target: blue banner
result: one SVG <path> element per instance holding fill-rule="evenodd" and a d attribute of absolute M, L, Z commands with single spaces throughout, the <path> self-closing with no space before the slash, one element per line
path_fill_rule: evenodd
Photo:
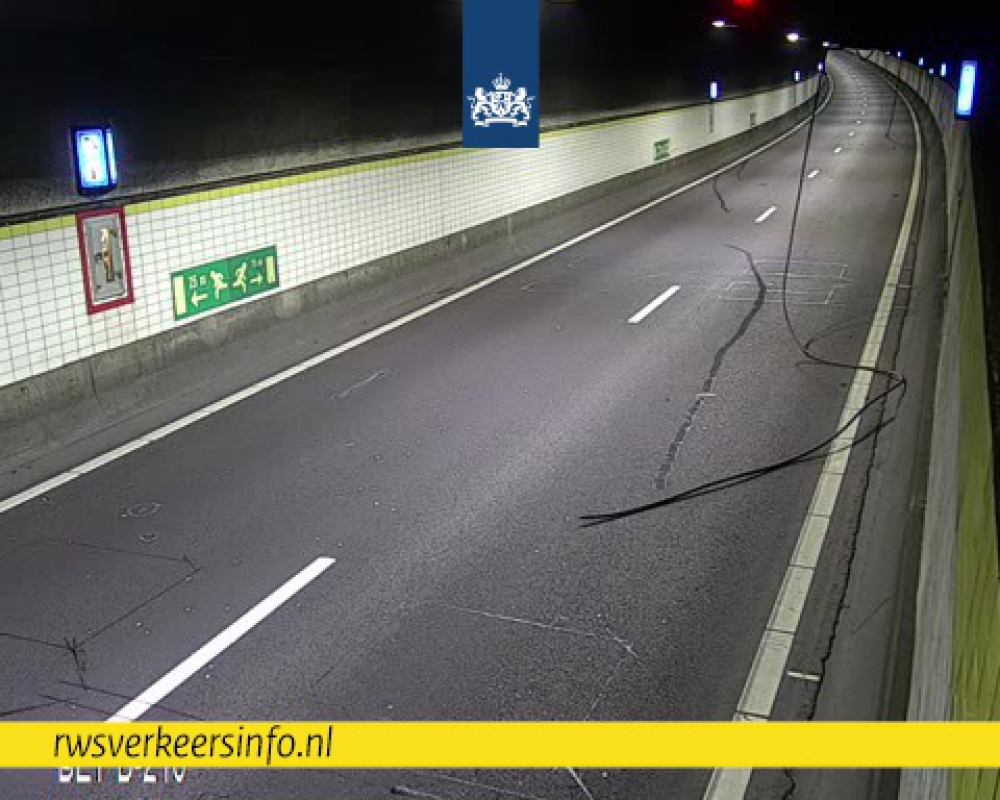
<path fill-rule="evenodd" d="M 473 148 L 538 148 L 539 141 L 539 0 L 463 0 L 463 146 Z"/>

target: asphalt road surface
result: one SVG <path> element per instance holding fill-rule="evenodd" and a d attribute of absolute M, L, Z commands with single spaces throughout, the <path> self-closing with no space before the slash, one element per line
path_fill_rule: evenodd
<path fill-rule="evenodd" d="M 732 718 L 819 477 L 821 461 L 810 462 L 734 488 L 605 526 L 582 529 L 578 517 L 646 502 L 720 476 L 787 457 L 828 436 L 836 427 L 853 373 L 805 363 L 781 319 L 781 274 L 806 135 L 805 128 L 755 158 L 632 219 L 0 515 L 0 710 L 7 719 L 107 719 L 318 557 L 336 561 L 244 636 L 168 692 L 142 719 L 492 720 L 723 720 Z M 793 323 L 825 356 L 858 360 L 900 229 L 914 162 L 915 133 L 900 103 L 891 139 L 884 136 L 893 92 L 872 68 L 845 54 L 832 60 L 835 94 L 815 125 L 787 299 Z M 403 772 L 191 771 L 183 784 L 156 788 L 57 786 L 53 773 L 0 773 L 2 797 L 385 798 L 390 797 L 570 799 L 701 798 L 710 775 L 704 771 Z M 840 493 L 848 518 L 831 530 L 831 549 L 849 532 L 865 486 L 857 452 Z"/>

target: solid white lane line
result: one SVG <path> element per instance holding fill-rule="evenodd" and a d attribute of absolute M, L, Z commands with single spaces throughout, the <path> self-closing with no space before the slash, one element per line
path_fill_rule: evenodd
<path fill-rule="evenodd" d="M 0 513 L 20 504 L 31 500 L 77 478 L 83 473 L 79 467 L 48 479 L 29 488 L 11 498 L 0 503 Z"/>
<path fill-rule="evenodd" d="M 808 117 L 790 130 L 747 154 L 691 182 L 619 216 L 464 288 L 277 373 L 229 396 L 207 405 L 166 425 L 60 474 L 0 501 L 0 514 L 134 451 L 244 400 L 451 304 L 648 211 L 741 165 L 783 142 L 804 128 L 810 122 Z M 833 97 L 832 87 L 819 112 L 827 109 Z"/>
<path fill-rule="evenodd" d="M 109 718 L 107 722 L 131 722 L 142 716 L 198 671 L 209 663 L 292 597 L 321 575 L 335 563 L 335 559 L 321 556 L 248 611 L 241 617 L 183 661 Z"/>
<path fill-rule="evenodd" d="M 627 320 L 629 324 L 637 324 L 641 322 L 654 311 L 679 290 L 680 286 L 674 285 L 662 293 Z"/>
<path fill-rule="evenodd" d="M 821 170 L 819 169 L 814 169 L 807 175 L 807 179 L 811 180 L 814 179 L 820 174 Z"/>
<path fill-rule="evenodd" d="M 846 470 L 847 459 L 859 428 L 859 420 L 855 420 L 831 444 L 792 557 L 761 640 L 733 719 L 744 719 L 747 714 L 767 719 L 772 710 L 811 585 Z M 865 402 L 888 324 L 914 223 L 924 157 L 922 136 L 913 107 L 905 95 L 900 94 L 908 108 L 915 132 L 916 151 L 907 202 L 898 238 L 864 348 L 837 426 L 844 427 Z M 718 769 L 714 771 L 703 800 L 744 800 L 753 770 L 742 769 Z"/>
<path fill-rule="evenodd" d="M 761 224 L 777 211 L 777 206 L 771 206 L 753 221 L 757 224 Z"/>
<path fill-rule="evenodd" d="M 788 670 L 787 673 L 788 677 L 809 682 L 817 683 L 821 682 L 821 678 L 817 675 L 804 673 L 792 670 Z"/>

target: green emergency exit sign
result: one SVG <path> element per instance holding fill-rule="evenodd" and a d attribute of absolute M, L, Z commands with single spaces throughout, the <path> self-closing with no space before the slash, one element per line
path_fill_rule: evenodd
<path fill-rule="evenodd" d="M 654 142 L 654 161 L 660 161 L 670 158 L 671 142 L 670 138 L 665 139 Z"/>
<path fill-rule="evenodd" d="M 171 275 L 174 316 L 176 320 L 181 320 L 225 306 L 278 287 L 279 281 L 276 246 L 265 248 L 176 272 Z"/>

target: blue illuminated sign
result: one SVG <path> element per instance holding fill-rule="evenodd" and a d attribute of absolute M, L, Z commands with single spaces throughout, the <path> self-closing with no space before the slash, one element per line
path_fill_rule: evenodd
<path fill-rule="evenodd" d="M 113 186 L 117 186 L 118 182 L 118 176 L 116 158 L 114 144 L 113 133 L 111 129 L 107 128 L 105 132 L 106 149 L 110 181 Z"/>
<path fill-rule="evenodd" d="M 73 128 L 72 135 L 77 186 L 79 193 L 83 195 L 93 195 L 107 193 L 118 186 L 118 174 L 115 153 L 113 134 L 110 128 L 102 127 Z"/>
<path fill-rule="evenodd" d="M 955 113 L 957 117 L 964 118 L 971 117 L 974 103 L 977 71 L 977 61 L 966 60 L 961 63 L 959 78 L 959 85 Z"/>
<path fill-rule="evenodd" d="M 709 88 L 709 96 L 711 100 L 717 100 L 719 96 L 719 85 L 717 81 L 711 81 Z"/>
<path fill-rule="evenodd" d="M 942 63 L 940 67 L 940 76 L 942 77 L 946 77 L 947 75 L 947 63 L 943 62 Z"/>

